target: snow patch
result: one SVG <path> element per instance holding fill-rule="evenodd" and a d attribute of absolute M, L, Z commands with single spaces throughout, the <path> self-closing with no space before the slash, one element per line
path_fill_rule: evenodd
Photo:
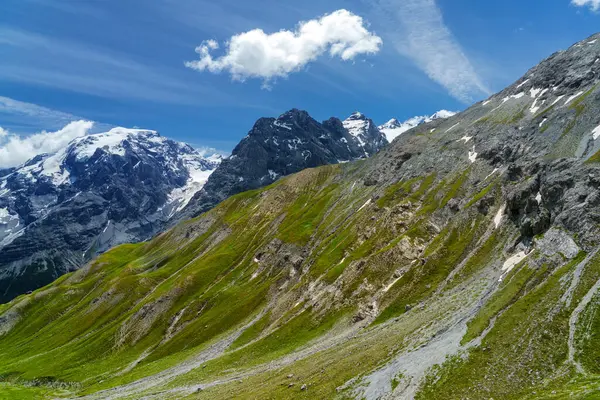
<path fill-rule="evenodd" d="M 486 181 L 488 179 L 497 172 L 500 170 L 497 168 L 495 168 L 490 174 L 485 177 L 484 181 Z"/>
<path fill-rule="evenodd" d="M 504 215 L 506 208 L 506 204 L 505 204 L 501 206 L 495 216 L 494 219 L 495 228 L 498 228 L 500 225 L 504 217 Z"/>
<path fill-rule="evenodd" d="M 557 104 L 561 99 L 565 97 L 565 95 L 562 95 L 558 96 L 552 104 L 552 106 Z"/>
<path fill-rule="evenodd" d="M 597 127 L 592 131 L 593 139 L 596 140 L 600 137 L 600 125 Z"/>
<path fill-rule="evenodd" d="M 382 290 L 383 293 L 387 293 L 402 277 L 402 275 L 395 279 L 383 289 Z"/>
<path fill-rule="evenodd" d="M 460 121 L 459 123 L 457 123 L 448 129 L 445 133 L 447 133 L 454 129 L 455 128 L 459 125 L 460 125 Z"/>
<path fill-rule="evenodd" d="M 530 80 L 531 79 L 526 79 L 526 80 L 517 86 L 517 89 L 521 88 L 523 86 L 529 82 Z"/>
<path fill-rule="evenodd" d="M 356 211 L 359 212 L 371 203 L 371 198 L 370 198 Z"/>
<path fill-rule="evenodd" d="M 568 98 L 564 105 L 565 106 L 569 104 L 572 101 L 583 94 L 584 92 L 585 91 L 581 91 L 576 94 Z"/>
<path fill-rule="evenodd" d="M 468 157 L 471 163 L 474 163 L 476 161 L 478 153 L 476 152 L 475 151 L 475 146 L 473 146 L 473 150 L 471 151 L 469 151 Z"/>
<path fill-rule="evenodd" d="M 276 119 L 273 123 L 274 126 L 286 129 L 291 131 L 292 129 L 292 128 L 289 124 L 278 122 Z"/>
<path fill-rule="evenodd" d="M 521 251 L 512 256 L 508 259 L 507 259 L 503 265 L 502 270 L 503 274 L 502 275 L 499 279 L 499 281 L 502 281 L 503 279 L 510 271 L 527 257 L 527 254 L 523 251 Z"/>
<path fill-rule="evenodd" d="M 457 113 L 445 110 L 441 110 L 430 116 L 419 116 L 413 117 L 403 122 L 399 122 L 395 117 L 384 124 L 379 126 L 378 128 L 387 138 L 388 142 L 392 142 L 397 137 L 405 132 L 418 126 L 439 119 L 445 119 L 451 117 Z M 436 129 L 434 128 L 430 130 L 431 134 Z"/>

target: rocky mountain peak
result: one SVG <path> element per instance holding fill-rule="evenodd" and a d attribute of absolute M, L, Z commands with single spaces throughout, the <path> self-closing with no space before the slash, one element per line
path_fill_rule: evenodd
<path fill-rule="evenodd" d="M 205 156 L 187 144 L 176 142 L 163 137 L 156 131 L 137 129 L 114 128 L 109 131 L 76 138 L 55 153 L 38 155 L 20 166 L 8 170 L 0 176 L 0 293 L 9 297 L 48 282 L 65 272 L 77 267 L 98 253 L 118 244 L 147 239 L 156 233 L 161 224 L 186 205 L 195 193 L 199 191 L 221 160 L 219 155 Z M 39 272 L 23 273 L 29 269 Z"/>
<path fill-rule="evenodd" d="M 400 122 L 394 117 L 384 124 L 379 126 L 378 129 L 385 134 L 386 138 L 390 142 L 403 133 L 422 124 L 431 122 L 436 120 L 450 118 L 457 113 L 445 110 L 441 110 L 429 116 L 418 116 L 410 118 L 403 122 Z"/>

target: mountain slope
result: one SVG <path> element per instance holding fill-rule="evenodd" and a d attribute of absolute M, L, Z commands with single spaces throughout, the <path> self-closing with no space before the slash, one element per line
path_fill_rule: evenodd
<path fill-rule="evenodd" d="M 35 381 L 52 396 L 82 396 L 87 399 L 122 398 L 315 398 L 522 399 L 593 398 L 599 392 L 600 267 L 599 238 L 600 171 L 597 130 L 600 114 L 600 34 L 546 60 L 509 88 L 457 115 L 417 126 L 367 160 L 309 169 L 279 180 L 268 187 L 235 195 L 199 217 L 181 224 L 147 243 L 122 246 L 109 251 L 83 268 L 39 290 L 0 307 L 0 374 L 17 389 Z M 60 387 L 68 393 L 52 393 Z"/>
<path fill-rule="evenodd" d="M 175 222 L 196 216 L 210 209 L 231 195 L 266 186 L 281 177 L 309 168 L 330 164 L 335 164 L 368 157 L 375 154 L 388 143 L 385 137 L 370 119 L 357 112 L 344 121 L 334 118 L 320 123 L 315 120 L 305 111 L 293 109 L 276 118 L 262 118 L 257 121 L 252 129 L 233 151 L 231 157 L 227 158 L 217 169 L 200 192 L 196 194 L 185 210 L 174 218 Z"/>
<path fill-rule="evenodd" d="M 304 168 L 353 160 L 374 154 L 388 142 L 369 119 L 358 113 L 343 122 L 333 118 L 321 124 L 302 111 L 292 110 L 277 118 L 263 118 L 258 121 L 250 133 L 223 162 L 219 156 L 205 158 L 190 146 L 168 140 L 151 131 L 116 128 L 108 132 L 76 139 L 63 149 L 54 154 L 39 156 L 16 169 L 2 172 L 0 180 L 0 302 L 8 301 L 16 296 L 44 285 L 65 273 L 76 269 L 95 256 L 118 244 L 146 240 L 175 222 L 210 209 L 230 195 L 270 184 L 281 176 L 300 171 Z"/>
<path fill-rule="evenodd" d="M 120 243 L 149 239 L 161 224 L 182 208 L 201 187 L 220 162 L 220 157 L 206 158 L 188 145 L 163 138 L 154 131 L 115 128 L 108 132 L 77 138 L 57 153 L 40 155 L 0 178 L 0 302 L 47 284 L 69 270 L 75 269 L 98 254 Z"/>

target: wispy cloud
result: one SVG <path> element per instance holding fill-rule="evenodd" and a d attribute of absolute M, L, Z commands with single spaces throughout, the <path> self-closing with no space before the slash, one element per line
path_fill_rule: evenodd
<path fill-rule="evenodd" d="M 73 121 L 81 119 L 81 118 L 72 114 L 52 109 L 2 96 L 0 96 L 0 123 L 4 124 L 7 121 L 15 121 L 19 124 L 27 126 L 42 127 L 49 129 L 56 129 L 64 126 Z"/>
<path fill-rule="evenodd" d="M 434 0 L 366 0 L 373 8 L 373 12 L 377 13 L 378 19 L 386 29 L 385 39 L 391 39 L 396 49 L 400 54 L 409 58 L 433 80 L 446 88 L 452 96 L 465 103 L 469 103 L 482 95 L 487 95 L 491 92 L 484 84 L 466 55 L 464 51 L 444 22 L 441 11 Z"/>
<path fill-rule="evenodd" d="M 143 100 L 156 102 L 194 105 L 201 104 L 203 99 L 209 98 L 212 103 L 220 102 L 225 103 L 231 100 L 229 96 L 212 88 L 192 83 L 181 77 L 179 68 L 175 71 L 163 69 L 133 59 L 128 55 L 101 48 L 97 48 L 72 40 L 67 40 L 16 29 L 0 27 L 0 80 L 46 86 L 68 91 L 110 98 Z"/>
<path fill-rule="evenodd" d="M 576 6 L 580 6 L 583 7 L 587 6 L 593 11 L 599 11 L 600 9 L 600 0 L 572 0 L 571 3 L 572 4 Z"/>
<path fill-rule="evenodd" d="M 74 138 L 87 135 L 94 125 L 92 121 L 85 121 L 81 120 L 72 122 L 68 124 L 63 128 L 57 131 L 51 132 L 43 131 L 29 136 L 23 137 L 11 133 L 0 127 L 0 168 L 4 168 L 13 167 L 21 164 L 39 154 L 46 153 L 52 153 L 67 145 Z"/>
<path fill-rule="evenodd" d="M 300 22 L 295 31 L 283 30 L 269 34 L 260 29 L 255 29 L 232 36 L 227 43 L 225 55 L 214 59 L 211 53 L 219 49 L 219 43 L 214 40 L 207 40 L 195 49 L 201 59 L 184 63 L 187 67 L 202 71 L 208 71 L 214 73 L 229 72 L 234 80 L 242 81 L 248 78 L 262 78 L 266 85 L 276 78 L 287 77 L 290 73 L 298 71 L 325 53 L 329 53 L 330 57 L 338 57 L 345 61 L 352 60 L 359 55 L 378 53 L 383 40 L 368 30 L 362 18 L 346 10 L 342 9 L 316 19 Z"/>

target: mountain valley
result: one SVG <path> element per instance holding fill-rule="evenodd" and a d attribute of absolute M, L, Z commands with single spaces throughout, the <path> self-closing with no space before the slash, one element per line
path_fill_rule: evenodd
<path fill-rule="evenodd" d="M 506 89 L 458 114 L 415 119 L 407 131 L 396 120 L 378 128 L 360 112 L 343 121 L 333 118 L 320 124 L 303 111 L 291 110 L 277 118 L 260 119 L 227 159 L 195 159 L 197 169 L 214 170 L 196 195 L 186 196 L 191 174 L 173 175 L 184 195 L 167 211 L 174 226 L 147 241 L 116 246 L 46 286 L 0 305 L 0 380 L 11 393 L 49 398 L 112 399 L 456 399 L 594 399 L 600 391 L 600 146 L 600 37 L 599 33 L 547 58 Z M 63 182 L 78 176 L 72 185 L 85 185 L 85 175 L 68 174 L 47 157 L 32 161 L 0 179 L 13 192 L 27 170 L 40 182 Z M 0 217 L 15 232 L 13 203 Z M 97 151 L 89 157 L 106 157 L 112 145 Z M 115 156 L 114 162 L 135 164 L 126 150 L 127 161 Z M 144 133 L 149 141 L 159 140 L 154 134 Z M 39 181 L 40 171 L 53 172 Z M 44 186 L 33 191 L 45 196 Z"/>

